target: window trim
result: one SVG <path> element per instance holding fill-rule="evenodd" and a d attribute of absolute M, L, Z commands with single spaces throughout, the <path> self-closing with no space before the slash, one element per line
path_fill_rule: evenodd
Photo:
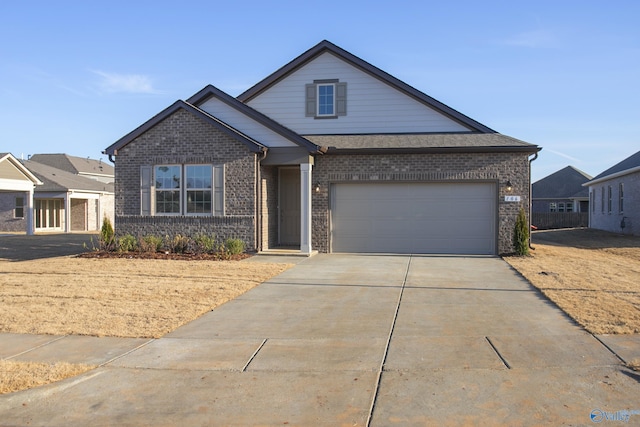
<path fill-rule="evenodd" d="M 608 214 L 611 214 L 612 212 L 612 186 L 610 185 L 608 186 L 607 195 L 607 208 Z"/>
<path fill-rule="evenodd" d="M 213 216 L 215 211 L 214 206 L 214 165 L 203 163 L 205 164 L 183 164 L 183 171 L 184 189 L 183 211 L 185 216 Z M 190 167 L 196 167 L 199 166 L 206 166 L 210 168 L 210 180 L 211 186 L 208 188 L 189 188 L 187 178 L 187 169 Z M 189 191 L 209 191 L 210 195 L 210 212 L 188 212 L 188 195 Z"/>
<path fill-rule="evenodd" d="M 182 188 L 184 184 L 182 164 L 159 164 L 153 166 L 152 203 L 152 215 L 157 216 L 181 216 L 183 211 L 183 194 Z M 176 188 L 168 189 L 158 189 L 157 185 L 157 168 L 166 167 L 170 168 L 178 166 L 180 178 L 180 183 L 177 189 L 178 193 L 178 200 L 179 212 L 158 212 L 157 206 L 158 198 L 158 192 L 175 192 Z"/>
<path fill-rule="evenodd" d="M 316 83 L 316 117 L 337 117 L 336 112 L 336 83 Z M 322 103 L 322 96 L 328 97 L 328 95 L 321 95 L 321 88 L 331 88 L 331 113 L 323 113 L 320 111 L 322 107 L 328 106 L 328 103 Z"/>
<path fill-rule="evenodd" d="M 321 79 L 312 81 L 314 82 L 305 85 L 305 116 L 316 119 L 336 119 L 347 114 L 347 83 L 338 81 L 340 79 Z M 333 112 L 330 114 L 320 114 L 320 87 L 333 86 Z"/>

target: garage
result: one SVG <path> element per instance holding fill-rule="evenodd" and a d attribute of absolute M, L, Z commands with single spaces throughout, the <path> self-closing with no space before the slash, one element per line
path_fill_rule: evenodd
<path fill-rule="evenodd" d="M 331 185 L 331 252 L 377 253 L 471 254 L 496 254 L 496 214 L 497 204 L 495 183 L 477 182 L 431 183 L 340 183 Z"/>

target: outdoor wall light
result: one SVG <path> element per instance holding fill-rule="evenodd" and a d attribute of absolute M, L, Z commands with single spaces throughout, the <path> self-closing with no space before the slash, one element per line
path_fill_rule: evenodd
<path fill-rule="evenodd" d="M 509 192 L 511 192 L 513 188 L 512 184 L 510 180 L 507 180 L 506 185 L 506 190 Z"/>
<path fill-rule="evenodd" d="M 318 193 L 320 192 L 320 183 L 318 182 L 317 181 L 314 187 L 315 192 Z"/>

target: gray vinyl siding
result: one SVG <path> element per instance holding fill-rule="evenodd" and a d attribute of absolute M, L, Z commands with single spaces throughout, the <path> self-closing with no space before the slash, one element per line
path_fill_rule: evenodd
<path fill-rule="evenodd" d="M 469 129 L 364 72 L 346 63 L 328 52 L 305 65 L 252 100 L 247 104 L 300 134 L 334 134 L 417 132 L 454 132 L 469 131 Z M 318 120 L 308 116 L 305 93 L 309 84 L 322 79 L 336 79 L 348 85 L 347 101 L 348 109 L 347 114 L 335 120 Z"/>
<path fill-rule="evenodd" d="M 296 145 L 282 136 L 264 126 L 237 110 L 229 106 L 216 98 L 212 98 L 203 103 L 199 108 L 238 130 L 257 141 L 268 147 L 290 147 Z"/>

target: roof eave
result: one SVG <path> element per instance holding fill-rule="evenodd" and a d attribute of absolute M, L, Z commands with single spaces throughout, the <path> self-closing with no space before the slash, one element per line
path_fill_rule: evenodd
<path fill-rule="evenodd" d="M 640 166 L 628 169 L 601 177 L 587 182 L 581 185 L 586 187 L 597 184 L 626 175 L 638 172 L 640 172 Z"/>
<path fill-rule="evenodd" d="M 487 153 L 504 152 L 527 153 L 533 154 L 540 151 L 542 147 L 534 146 L 494 146 L 472 147 L 422 147 L 400 148 L 346 148 L 342 149 L 334 147 L 328 147 L 326 154 L 331 155 L 376 154 L 436 154 L 459 153 Z"/>
<path fill-rule="evenodd" d="M 114 143 L 103 151 L 104 154 L 113 155 L 118 155 L 118 151 L 141 135 L 149 130 L 180 109 L 184 109 L 189 112 L 198 116 L 214 125 L 218 129 L 239 140 L 245 144 L 253 152 L 263 152 L 266 147 L 234 128 L 194 106 L 182 100 L 179 100 L 137 128 Z"/>

